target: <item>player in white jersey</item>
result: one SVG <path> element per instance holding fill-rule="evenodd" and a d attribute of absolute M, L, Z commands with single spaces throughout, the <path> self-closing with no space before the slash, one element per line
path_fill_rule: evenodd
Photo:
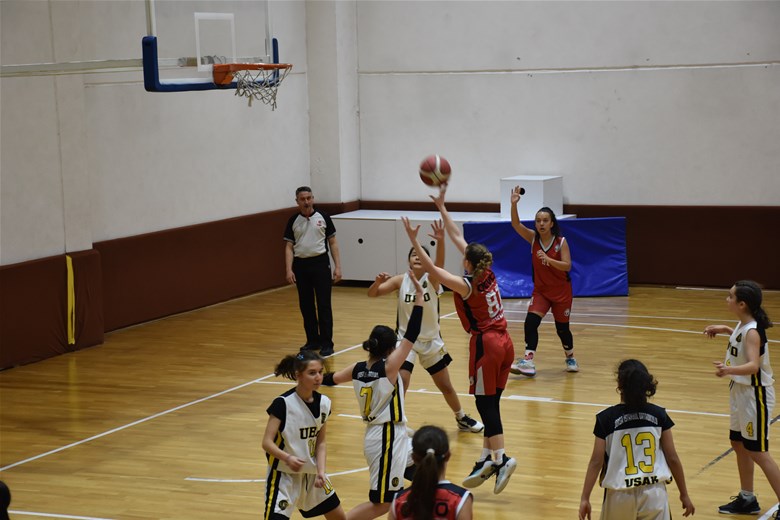
<path fill-rule="evenodd" d="M 429 374 L 455 416 L 459 430 L 477 433 L 484 429 L 484 425 L 465 413 L 450 378 L 448 367 L 452 359 L 445 346 L 440 334 L 439 295 L 443 293 L 443 289 L 439 283 L 432 280 L 424 270 L 415 250 L 411 248 L 408 255 L 409 268 L 413 271 L 424 290 L 423 303 L 425 310 L 420 334 L 409 355 L 401 368 L 400 374 L 403 381 L 405 390 L 409 388 L 415 357 Z M 382 296 L 397 291 L 398 295 L 397 318 L 397 337 L 399 344 L 403 337 L 415 302 L 415 287 L 407 272 L 393 276 L 383 272 L 377 275 L 374 283 L 368 288 L 368 296 L 375 297 Z M 428 235 L 436 241 L 436 256 L 435 265 L 443 267 L 445 255 L 444 229 L 440 220 L 432 223 L 432 233 Z"/>
<path fill-rule="evenodd" d="M 395 494 L 403 488 L 404 473 L 411 462 L 409 455 L 409 439 L 406 433 L 406 419 L 403 406 L 404 390 L 399 371 L 418 336 L 424 316 L 422 304 L 424 289 L 410 270 L 410 277 L 416 288 L 416 302 L 401 344 L 397 349 L 395 331 L 389 327 L 381 325 L 374 327 L 368 340 L 363 343 L 363 349 L 368 352 L 368 360 L 355 363 L 336 372 L 326 374 L 324 384 L 331 385 L 352 381 L 361 416 L 366 426 L 364 445 L 364 454 L 369 467 L 370 476 L 369 501 L 359 505 L 349 511 L 348 519 L 353 520 L 373 519 L 387 514 Z"/>
<path fill-rule="evenodd" d="M 725 514 L 757 514 L 760 510 L 753 486 L 754 463 L 761 468 L 780 502 L 780 469 L 769 453 L 769 429 L 775 400 L 773 372 L 770 363 L 766 331 L 772 324 L 762 306 L 762 290 L 755 282 L 745 280 L 736 282 L 729 292 L 727 299 L 727 307 L 740 320 L 734 329 L 725 325 L 710 325 L 705 328 L 704 334 L 711 339 L 718 334 L 730 334 L 729 341 L 724 362 L 715 362 L 716 376 L 730 378 L 730 441 L 736 455 L 741 489 L 731 502 L 719 507 L 719 512 Z M 780 518 L 779 509 L 772 518 Z"/>
<path fill-rule="evenodd" d="M 285 520 L 291 518 L 294 508 L 298 508 L 304 517 L 324 516 L 328 520 L 343 520 L 347 517 L 325 472 L 326 454 L 326 422 L 331 412 L 331 400 L 317 391 L 322 382 L 324 361 L 320 355 L 307 349 L 295 355 L 286 356 L 275 368 L 275 375 L 282 375 L 297 382 L 296 387 L 275 398 L 267 410 L 269 417 L 262 443 L 268 463 L 263 520 Z"/>
<path fill-rule="evenodd" d="M 695 509 L 688 495 L 683 469 L 674 445 L 671 429 L 674 424 L 663 408 L 647 402 L 647 398 L 655 394 L 657 383 L 644 365 L 638 360 L 630 359 L 620 363 L 617 373 L 618 389 L 621 395 L 621 403 L 598 412 L 594 429 L 595 440 L 593 452 L 586 472 L 579 510 L 579 520 L 591 519 L 590 495 L 597 479 L 601 475 L 600 484 L 605 490 L 601 520 L 669 520 L 671 516 L 666 487 L 673 477 L 678 488 L 685 516 L 694 515 Z"/>

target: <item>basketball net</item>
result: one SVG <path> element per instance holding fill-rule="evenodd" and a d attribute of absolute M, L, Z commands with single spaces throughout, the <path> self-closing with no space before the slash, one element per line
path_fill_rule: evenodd
<path fill-rule="evenodd" d="M 248 98 L 248 104 L 251 108 L 254 99 L 271 106 L 274 111 L 276 107 L 276 97 L 278 88 L 291 69 L 292 64 L 279 64 L 248 63 L 244 64 L 214 64 L 214 83 L 223 84 L 229 84 L 234 80 L 236 84 L 235 95 Z"/>

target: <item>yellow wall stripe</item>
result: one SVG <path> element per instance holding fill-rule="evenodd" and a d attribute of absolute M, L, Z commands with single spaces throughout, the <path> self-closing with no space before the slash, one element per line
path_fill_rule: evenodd
<path fill-rule="evenodd" d="M 67 313 L 66 317 L 67 329 L 67 340 L 69 345 L 73 345 L 76 343 L 75 334 L 75 326 L 76 322 L 75 315 L 75 290 L 73 266 L 71 257 L 66 254 L 67 280 Z"/>

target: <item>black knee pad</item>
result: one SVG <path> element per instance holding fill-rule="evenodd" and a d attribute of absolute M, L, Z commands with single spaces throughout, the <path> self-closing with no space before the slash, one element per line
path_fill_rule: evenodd
<path fill-rule="evenodd" d="M 524 324 L 524 328 L 526 349 L 536 351 L 538 344 L 538 328 L 542 321 L 542 317 L 534 313 L 529 312 L 526 316 Z"/>
<path fill-rule="evenodd" d="M 504 433 L 500 417 L 499 402 L 499 395 L 491 396 L 475 396 L 477 409 L 482 421 L 485 426 L 483 436 L 490 437 Z"/>
<path fill-rule="evenodd" d="M 565 351 L 570 351 L 574 348 L 573 343 L 573 337 L 568 322 L 560 322 L 556 321 L 555 323 L 556 331 L 562 343 L 562 345 Z"/>

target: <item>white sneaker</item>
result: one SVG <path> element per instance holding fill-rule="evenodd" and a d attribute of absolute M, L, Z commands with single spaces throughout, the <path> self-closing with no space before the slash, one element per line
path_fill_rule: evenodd
<path fill-rule="evenodd" d="M 566 371 L 569 372 L 578 372 L 579 370 L 579 366 L 576 360 L 573 356 L 569 357 L 566 357 L 565 361 L 566 365 Z"/>
<path fill-rule="evenodd" d="M 480 422 L 472 418 L 469 415 L 465 414 L 462 418 L 456 418 L 456 422 L 458 427 L 460 431 L 466 431 L 474 433 L 478 433 L 483 431 L 484 425 Z"/>
<path fill-rule="evenodd" d="M 533 360 L 533 356 L 529 354 L 523 358 L 519 358 L 516 363 L 512 364 L 510 368 L 510 372 L 514 374 L 521 374 L 526 376 L 531 377 L 535 376 L 536 372 L 535 364 Z"/>
<path fill-rule="evenodd" d="M 502 463 L 496 468 L 496 480 L 494 488 L 494 494 L 499 494 L 505 488 L 508 483 L 509 479 L 516 468 L 517 464 L 516 460 L 513 458 L 507 457 L 504 453 Z"/>

